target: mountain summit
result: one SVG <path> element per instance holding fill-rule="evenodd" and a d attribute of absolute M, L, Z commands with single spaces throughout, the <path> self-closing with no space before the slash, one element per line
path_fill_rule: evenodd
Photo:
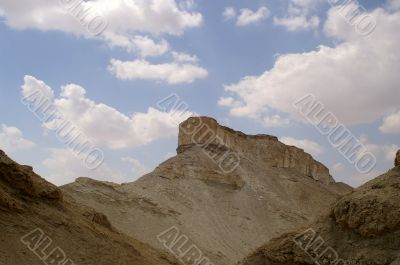
<path fill-rule="evenodd" d="M 158 235 L 171 228 L 179 230 L 180 234 L 188 238 L 188 243 L 181 245 L 182 250 L 194 244 L 212 264 L 231 265 L 237 263 L 255 248 L 269 239 L 314 220 L 323 213 L 343 194 L 353 190 L 343 183 L 335 183 L 326 167 L 299 148 L 282 144 L 275 136 L 261 135 L 247 135 L 219 125 L 215 119 L 204 117 L 193 117 L 181 123 L 176 156 L 162 163 L 152 172 L 133 182 L 120 185 L 83 178 L 60 188 L 67 194 L 75 199 L 78 203 L 91 207 L 107 216 L 112 224 L 121 231 L 158 249 L 165 250 L 165 246 L 160 242 Z"/>

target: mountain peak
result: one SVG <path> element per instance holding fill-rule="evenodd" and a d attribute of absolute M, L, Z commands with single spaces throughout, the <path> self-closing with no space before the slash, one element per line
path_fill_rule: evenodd
<path fill-rule="evenodd" d="M 277 137 L 265 134 L 249 135 L 221 125 L 213 118 L 201 116 L 203 117 L 191 117 L 179 125 L 179 135 L 177 153 L 182 153 L 194 146 L 199 146 L 207 150 L 222 150 L 222 152 L 233 154 L 237 156 L 239 161 L 241 158 L 251 160 L 268 167 L 281 168 L 292 168 L 316 180 L 325 184 L 329 184 L 335 182 L 329 172 L 329 169 L 321 163 L 315 160 L 311 155 L 296 147 L 286 145 L 279 141 Z"/>

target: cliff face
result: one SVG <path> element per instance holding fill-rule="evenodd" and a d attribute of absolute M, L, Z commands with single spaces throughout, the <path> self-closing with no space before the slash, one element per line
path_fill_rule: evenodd
<path fill-rule="evenodd" d="M 85 206 L 79 205 L 70 196 L 65 196 L 61 190 L 34 173 L 32 167 L 20 165 L 9 158 L 4 152 L 0 150 L 0 264 L 7 264 L 11 265 L 20 264 L 38 265 L 47 264 L 78 264 L 82 265 L 105 264 L 113 264 L 117 265 L 128 264 L 157 265 L 176 265 L 180 264 L 175 258 L 163 251 L 157 251 L 145 244 L 122 234 L 114 228 L 105 215 Z"/>
<path fill-rule="evenodd" d="M 341 264 L 362 265 L 366 264 L 377 265 L 396 265 L 400 263 L 400 169 L 398 166 L 360 187 L 353 192 L 342 197 L 332 208 L 329 214 L 314 223 L 303 229 L 283 235 L 270 241 L 250 255 L 243 261 L 242 265 L 257 265 L 320 264 Z M 308 254 L 312 254 L 315 259 L 311 259 Z"/>
<path fill-rule="evenodd" d="M 135 182 L 118 185 L 81 178 L 61 189 L 79 202 L 90 206 L 107 215 L 112 225 L 126 234 L 145 242 L 156 248 L 166 249 L 157 239 L 157 235 L 172 227 L 178 228 L 181 234 L 186 235 L 201 251 L 215 265 L 232 265 L 243 259 L 247 254 L 266 240 L 315 220 L 318 215 L 328 210 L 340 195 L 353 190 L 344 184 L 334 183 L 326 168 L 300 149 L 281 144 L 276 137 L 264 135 L 249 136 L 219 125 L 214 119 L 204 118 L 190 118 L 180 126 L 178 154 L 162 163 L 153 171 Z M 185 264 L 197 264 L 192 261 Z"/>
<path fill-rule="evenodd" d="M 206 117 L 191 117 L 180 125 L 177 153 L 181 153 L 185 150 L 194 146 L 199 146 L 207 150 L 219 148 L 220 150 L 229 149 L 224 151 L 228 155 L 240 165 L 240 156 L 261 163 L 266 167 L 285 168 L 291 168 L 316 180 L 326 184 L 334 183 L 334 180 L 330 174 L 328 168 L 316 160 L 310 155 L 303 150 L 293 146 L 288 146 L 280 142 L 277 137 L 268 135 L 247 135 L 241 132 L 222 126 L 214 119 Z"/>

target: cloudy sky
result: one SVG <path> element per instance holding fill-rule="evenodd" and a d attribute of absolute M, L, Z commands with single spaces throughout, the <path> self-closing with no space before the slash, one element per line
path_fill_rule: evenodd
<path fill-rule="evenodd" d="M 32 165 L 45 178 L 56 184 L 65 184 L 80 176 L 118 182 L 132 181 L 151 170 L 161 162 L 174 155 L 177 141 L 177 124 L 192 113 L 215 117 L 220 123 L 251 134 L 261 133 L 277 135 L 283 142 L 301 147 L 328 166 L 336 180 L 357 186 L 392 167 L 395 152 L 400 148 L 400 74 L 400 0 L 337 1 L 319 0 L 259 0 L 255 1 L 233 0 L 206 1 L 188 0 L 0 0 L 0 148 L 21 163 Z M 370 173 L 360 173 L 330 144 L 327 136 L 322 134 L 300 114 L 292 103 L 310 93 L 377 158 L 377 163 Z M 90 142 L 104 152 L 104 163 L 95 170 L 87 169 L 79 158 L 59 140 L 49 124 L 38 119 L 20 99 L 39 89 L 49 98 L 53 107 L 80 130 Z M 181 115 L 160 109 L 156 104 L 174 93 L 189 109 Z M 347 7 L 357 11 L 358 15 L 349 17 L 344 14 Z M 342 2 L 348 2 L 349 6 L 342 6 Z"/>

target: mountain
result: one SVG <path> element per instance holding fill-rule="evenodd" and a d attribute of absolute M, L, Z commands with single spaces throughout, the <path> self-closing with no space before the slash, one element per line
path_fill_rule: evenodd
<path fill-rule="evenodd" d="M 82 206 L 90 207 L 107 216 L 111 224 L 126 235 L 144 242 L 161 251 L 167 249 L 176 256 L 186 256 L 185 264 L 207 264 L 230 265 L 235 264 L 256 248 L 268 240 L 311 222 L 328 211 L 333 203 L 341 196 L 352 191 L 350 187 L 342 183 L 336 183 L 326 167 L 299 148 L 281 143 L 276 137 L 267 135 L 248 135 L 220 125 L 216 120 L 206 117 L 193 117 L 180 124 L 177 155 L 161 164 L 152 172 L 132 183 L 118 184 L 97 181 L 82 177 L 72 183 L 59 188 Z M 190 257 L 184 253 L 189 249 L 193 250 Z"/>
<path fill-rule="evenodd" d="M 367 183 L 337 201 L 326 216 L 322 217 L 312 224 L 296 231 L 288 233 L 271 240 L 244 259 L 241 265 L 257 265 L 322 264 L 377 265 L 400 265 L 400 151 L 396 154 L 395 167 L 386 173 Z"/>
<path fill-rule="evenodd" d="M 64 193 L 57 187 L 49 183 L 33 172 L 32 167 L 20 165 L 10 159 L 4 152 L 0 150 L 0 265 L 14 265 L 25 264 L 30 265 L 55 264 L 72 265 L 76 264 L 83 265 L 95 264 L 102 265 L 110 264 L 121 265 L 132 264 L 155 265 L 175 265 L 179 264 L 173 256 L 163 251 L 156 250 L 149 246 L 133 238 L 127 236 L 118 231 L 108 220 L 106 216 L 90 208 L 77 204 L 74 199 Z"/>

